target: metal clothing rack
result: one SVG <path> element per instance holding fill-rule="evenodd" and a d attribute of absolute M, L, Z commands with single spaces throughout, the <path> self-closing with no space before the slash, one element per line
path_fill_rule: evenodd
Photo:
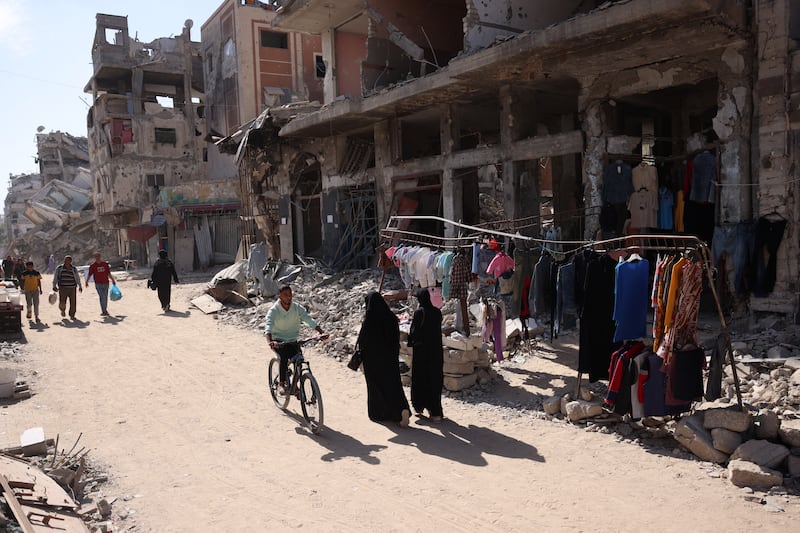
<path fill-rule="evenodd" d="M 702 264 L 715 304 L 725 340 L 739 408 L 743 410 L 743 405 L 737 370 L 734 359 L 729 330 L 722 309 L 712 274 L 714 269 L 708 245 L 696 236 L 676 235 L 636 234 L 588 243 L 573 250 L 571 252 L 588 249 L 601 253 L 618 252 L 641 252 L 648 251 L 681 253 L 686 252 L 694 252 Z M 579 396 L 582 373 L 578 372 L 575 390 L 575 396 Z"/>
<path fill-rule="evenodd" d="M 714 300 L 720 323 L 721 331 L 724 335 L 739 408 L 744 410 L 737 370 L 735 364 L 729 331 L 724 315 L 712 274 L 714 269 L 708 245 L 696 236 L 668 234 L 637 234 L 596 241 L 555 241 L 499 231 L 490 231 L 494 235 L 537 243 L 541 245 L 552 244 L 560 244 L 565 249 L 562 253 L 568 256 L 582 250 L 587 249 L 600 253 L 617 252 L 642 252 L 647 251 L 680 253 L 685 252 L 694 252 L 702 264 Z M 467 242 L 473 242 L 476 237 L 487 233 L 488 228 L 464 224 L 440 217 L 412 215 L 406 216 L 397 215 L 390 217 L 386 228 L 380 231 L 383 237 L 391 240 L 408 236 L 404 240 L 436 246 L 431 241 L 438 241 L 442 247 L 462 245 Z M 419 220 L 438 221 L 469 232 L 469 235 L 450 238 L 419 234 L 400 229 L 392 225 L 402 220 Z M 578 372 L 575 395 L 579 396 L 582 373 Z"/>

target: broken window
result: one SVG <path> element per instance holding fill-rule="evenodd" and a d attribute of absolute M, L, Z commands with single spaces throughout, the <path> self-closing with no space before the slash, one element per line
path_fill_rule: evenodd
<path fill-rule="evenodd" d="M 235 45 L 232 38 L 230 38 L 225 42 L 223 51 L 225 57 L 234 57 L 235 55 Z"/>
<path fill-rule="evenodd" d="M 146 179 L 147 185 L 151 187 L 160 187 L 164 186 L 165 182 L 164 178 L 164 174 L 147 174 Z"/>
<path fill-rule="evenodd" d="M 173 128 L 155 128 L 155 142 L 163 144 L 172 144 L 174 147 L 177 143 L 176 130 Z"/>
<path fill-rule="evenodd" d="M 211 51 L 209 51 L 206 56 L 207 65 L 207 69 L 208 73 L 212 73 L 214 69 L 213 66 L 213 55 Z"/>
<path fill-rule="evenodd" d="M 123 33 L 121 30 L 114 28 L 105 28 L 105 40 L 107 44 L 116 45 L 123 45 Z"/>
<path fill-rule="evenodd" d="M 284 49 L 288 49 L 288 35 L 284 33 L 274 32 L 265 30 L 261 30 L 261 47 Z"/>
<path fill-rule="evenodd" d="M 320 79 L 324 79 L 326 74 L 326 67 L 322 54 L 314 54 L 315 62 L 315 70 L 316 78 Z"/>

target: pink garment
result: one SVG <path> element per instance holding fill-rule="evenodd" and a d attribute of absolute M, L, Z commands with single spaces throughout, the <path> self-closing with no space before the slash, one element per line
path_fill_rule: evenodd
<path fill-rule="evenodd" d="M 386 256 L 391 259 L 398 247 L 394 246 L 389 248 L 385 251 Z"/>
<path fill-rule="evenodd" d="M 508 255 L 503 252 L 498 252 L 490 263 L 485 273 L 492 275 L 494 278 L 498 278 L 507 272 L 514 270 L 514 260 Z"/>

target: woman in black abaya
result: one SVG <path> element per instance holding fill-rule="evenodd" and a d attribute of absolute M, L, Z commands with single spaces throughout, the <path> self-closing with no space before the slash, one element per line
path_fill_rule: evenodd
<path fill-rule="evenodd" d="M 358 345 L 362 354 L 363 369 L 366 378 L 368 402 L 368 415 L 371 421 L 394 421 L 404 427 L 408 425 L 410 413 L 408 403 L 402 386 L 399 368 L 399 327 L 398 320 L 379 293 L 372 291 L 365 296 L 366 311 L 358 339 Z"/>
<path fill-rule="evenodd" d="M 413 348 L 411 396 L 412 406 L 417 414 L 422 414 L 423 409 L 427 409 L 432 421 L 441 421 L 443 414 L 441 402 L 441 396 L 443 385 L 443 355 L 441 327 L 442 323 L 442 314 L 431 302 L 430 295 L 427 289 L 421 289 L 416 293 L 420 306 L 414 314 L 409 334 L 408 345 Z"/>

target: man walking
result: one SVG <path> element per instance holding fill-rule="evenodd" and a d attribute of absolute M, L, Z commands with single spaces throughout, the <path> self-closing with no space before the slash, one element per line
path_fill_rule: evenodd
<path fill-rule="evenodd" d="M 25 269 L 20 277 L 20 279 L 25 296 L 27 307 L 27 318 L 32 319 L 32 310 L 35 317 L 36 323 L 41 323 L 39 316 L 39 297 L 42 293 L 41 281 L 42 277 L 40 273 L 34 269 L 34 263 L 28 260 L 25 264 Z"/>
<path fill-rule="evenodd" d="M 169 260 L 167 251 L 162 249 L 158 252 L 159 258 L 154 264 L 151 276 L 151 284 L 155 284 L 157 288 L 157 294 L 164 312 L 170 311 L 171 291 L 171 283 L 173 279 L 176 284 L 179 282 L 174 263 Z"/>
<path fill-rule="evenodd" d="M 116 282 L 110 271 L 110 264 L 102 260 L 100 251 L 97 251 L 93 253 L 95 261 L 89 266 L 87 284 L 89 279 L 93 278 L 99 298 L 102 316 L 109 316 L 107 309 L 109 288 L 109 280 L 116 286 Z"/>
<path fill-rule="evenodd" d="M 63 263 L 56 268 L 53 280 L 53 290 L 59 293 L 59 307 L 61 312 L 61 316 L 65 317 L 67 299 L 69 301 L 69 313 L 70 319 L 75 320 L 76 304 L 76 292 L 82 292 L 82 286 L 79 273 L 77 269 L 72 263 L 72 256 L 66 255 Z"/>

